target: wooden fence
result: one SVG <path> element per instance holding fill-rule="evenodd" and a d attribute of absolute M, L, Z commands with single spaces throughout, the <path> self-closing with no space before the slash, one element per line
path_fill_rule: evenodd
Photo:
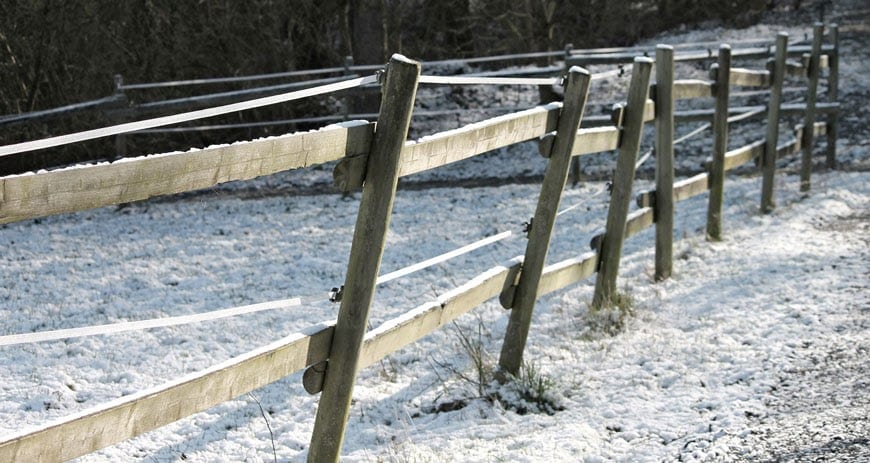
<path fill-rule="evenodd" d="M 434 331 L 495 296 L 511 314 L 499 362 L 502 378 L 519 370 L 536 298 L 597 274 L 593 306 L 604 307 L 612 301 L 624 239 L 656 224 L 656 280 L 671 275 L 674 203 L 709 191 L 708 239 L 722 237 L 722 202 L 727 171 L 757 159 L 764 177 L 759 207 L 764 213 L 774 208 L 773 182 L 777 158 L 802 151 L 801 189 L 809 189 L 815 137 L 827 135 L 827 163 L 835 165 L 838 61 L 837 26 L 830 26 L 830 45 L 823 46 L 823 25 L 817 24 L 810 49 L 789 50 L 786 34 L 778 35 L 772 59 L 758 70 L 731 67 L 733 57 L 768 58 L 757 50 L 746 52 L 721 45 L 710 80 L 679 80 L 674 74 L 674 62 L 685 59 L 670 46 L 656 46 L 654 58 L 632 58 L 631 81 L 626 101 L 614 109 L 611 125 L 580 128 L 591 80 L 596 77 L 576 66 L 566 72 L 564 101 L 506 115 L 416 141 L 406 141 L 417 85 L 435 80 L 420 74 L 420 65 L 396 54 L 391 60 L 381 83 L 383 97 L 377 123 L 357 122 L 262 140 L 173 154 L 130 159 L 112 163 L 0 178 L 0 224 L 144 199 L 335 161 L 336 184 L 342 191 L 362 187 L 362 197 L 337 322 L 309 328 L 203 371 L 4 438 L 0 444 L 0 461 L 61 461 L 83 455 L 173 422 L 302 370 L 306 391 L 321 394 L 308 461 L 337 461 L 340 452 L 357 372 Z M 537 139 L 548 162 L 524 255 L 486 271 L 457 288 L 367 332 L 366 327 L 399 177 L 435 168 L 505 146 Z M 592 239 L 590 253 L 545 266 L 549 244 L 571 160 L 584 154 L 617 150 L 617 161 L 605 231 Z M 675 100 L 714 97 L 712 157 L 705 172 L 676 182 L 673 169 Z M 783 83 L 786 75 L 802 78 L 806 84 L 806 104 L 799 107 L 805 118 L 790 141 L 778 141 Z M 632 187 L 644 124 L 655 122 L 656 188 L 636 195 L 637 210 L 631 211 Z M 758 114 L 766 115 L 766 138 L 733 150 L 726 150 L 729 123 Z M 734 117 L 728 98 L 730 86 L 769 88 L 769 104 Z M 821 69 L 828 68 L 827 105 L 816 102 Z M 87 136 L 112 136 L 134 127 L 110 128 Z M 0 153 L 21 152 L 32 145 L 0 147 Z M 827 121 L 817 121 L 819 113 L 827 114 Z M 655 65 L 656 82 L 649 83 Z"/>

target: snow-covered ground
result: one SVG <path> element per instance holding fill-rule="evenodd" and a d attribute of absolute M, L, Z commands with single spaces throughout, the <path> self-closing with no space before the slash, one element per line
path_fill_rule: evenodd
<path fill-rule="evenodd" d="M 799 193 L 794 175 L 780 175 L 777 184 L 778 209 L 768 217 L 757 214 L 761 179 L 753 176 L 730 176 L 726 184 L 723 242 L 705 242 L 706 195 L 677 204 L 675 277 L 665 282 L 653 283 L 653 231 L 648 230 L 627 241 L 618 287 L 634 301 L 632 313 L 618 330 L 587 310 L 595 277 L 539 299 L 526 353 L 554 413 L 516 411 L 526 405 L 507 390 L 494 402 L 475 371 L 473 350 L 481 345 L 483 366 L 494 365 L 508 317 L 494 300 L 360 374 L 343 452 L 345 461 L 656 461 L 813 460 L 870 461 L 870 339 L 870 232 L 870 174 L 866 171 L 815 173 L 810 194 Z M 323 295 L 323 302 L 194 325 L 0 348 L 0 436 L 62 417 L 210 366 L 337 315 L 324 293 L 342 283 L 359 196 L 274 194 L 327 181 L 329 169 L 309 169 L 304 176 L 291 174 L 225 188 L 210 194 L 181 196 L 0 226 L 3 274 L 1 335 L 187 314 L 296 296 Z M 318 398 L 304 393 L 299 373 L 182 421 L 85 457 L 80 461 L 305 461 Z M 398 193 L 382 274 L 508 229 L 517 232 L 533 213 L 540 185 L 517 184 L 474 188 L 405 189 Z M 525 242 L 520 236 L 378 288 L 371 320 L 373 327 L 432 299 L 491 267 L 523 252 Z M 589 239 L 604 224 L 607 202 L 602 183 L 590 182 L 566 190 L 562 206 L 583 205 L 559 217 L 549 260 L 554 262 L 587 252 Z M 409 180 L 448 180 L 496 172 L 498 178 L 540 173 L 545 161 L 528 148 L 456 164 L 448 173 L 430 173 Z M 843 159 L 860 168 L 870 159 L 865 121 L 858 120 L 837 144 Z M 843 59 L 843 93 L 866 96 L 867 61 Z M 757 26 L 749 31 L 693 31 L 690 40 L 775 34 L 776 26 Z M 611 156 L 583 167 L 612 169 Z"/>
<path fill-rule="evenodd" d="M 868 341 L 868 173 L 817 174 L 811 195 L 800 195 L 795 176 L 783 176 L 778 183 L 779 209 L 769 217 L 757 215 L 759 178 L 730 178 L 727 185 L 724 242 L 710 244 L 702 239 L 706 200 L 703 196 L 678 204 L 675 278 L 663 283 L 652 283 L 652 231 L 646 231 L 628 241 L 619 286 L 635 300 L 634 313 L 617 334 L 607 335 L 587 310 L 593 279 L 539 300 L 526 357 L 553 384 L 546 388 L 562 411 L 521 415 L 480 398 L 476 383 L 459 378 L 457 371 L 475 379 L 461 334 L 481 343 L 494 361 L 506 323 L 505 313 L 494 300 L 444 329 L 361 374 L 344 451 L 348 460 L 446 461 L 663 460 L 753 456 L 768 419 L 774 419 L 777 394 L 815 364 L 846 356 L 866 374 Z M 190 313 L 292 296 L 321 293 L 340 281 L 357 201 L 328 195 L 291 198 L 197 200 L 138 204 L 122 210 L 105 209 L 7 226 L 0 230 L 6 279 L 4 331 L 21 332 Z M 335 309 L 326 304 L 181 327 L 2 348 L 2 432 L 6 433 L 77 411 L 203 368 L 335 315 Z M 273 444 L 256 400 L 266 409 L 279 460 L 302 460 L 310 435 L 317 400 L 303 392 L 298 374 L 238 399 L 83 459 L 88 462 L 139 459 L 146 461 L 271 461 Z M 515 185 L 489 188 L 400 192 L 383 268 L 387 272 L 497 231 L 515 228 L 533 209 L 538 186 Z M 523 240 L 519 238 L 386 286 L 378 294 L 372 320 L 375 325 L 432 298 L 507 257 L 522 253 Z M 586 203 L 559 219 L 551 262 L 584 252 L 592 232 L 604 222 L 605 196 L 586 201 L 598 184 L 568 190 L 562 204 Z M 849 441 L 864 438 L 861 455 L 867 456 L 867 376 L 863 373 L 832 384 L 848 401 L 835 403 L 832 419 L 853 419 L 855 435 L 831 435 L 808 443 L 819 447 L 836 437 Z M 438 413 L 439 404 L 469 400 L 461 410 Z M 791 418 L 815 426 L 813 415 Z"/>

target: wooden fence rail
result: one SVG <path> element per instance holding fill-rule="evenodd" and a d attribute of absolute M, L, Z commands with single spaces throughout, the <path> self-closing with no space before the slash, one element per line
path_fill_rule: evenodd
<path fill-rule="evenodd" d="M 831 27 L 833 47 L 821 44 L 822 26 L 817 24 L 812 48 L 787 50 L 787 35 L 778 35 L 774 61 L 760 69 L 730 68 L 730 57 L 767 57 L 770 51 L 719 49 L 715 80 L 675 80 L 673 47 L 661 46 L 656 49 L 656 82 L 650 85 L 653 59 L 636 58 L 626 104 L 618 107 L 602 126 L 580 129 L 590 81 L 589 72 L 573 68 L 567 78 L 566 101 L 501 116 L 414 141 L 405 141 L 420 71 L 419 64 L 395 55 L 388 66 L 378 124 L 362 121 L 325 127 L 319 130 L 218 147 L 0 178 L 0 224 L 144 199 L 338 160 L 333 174 L 340 189 L 364 188 L 338 320 L 315 326 L 208 369 L 32 429 L 5 436 L 0 440 L 0 461 L 62 461 L 80 456 L 171 423 L 302 370 L 306 391 L 321 394 L 309 455 L 309 461 L 338 461 L 357 371 L 433 332 L 495 296 L 511 314 L 500 361 L 503 382 L 519 369 L 536 299 L 598 273 L 593 307 L 605 307 L 613 299 L 623 241 L 656 223 L 656 280 L 667 279 L 672 272 L 673 203 L 711 191 L 709 234 L 714 238 L 721 236 L 721 204 L 725 189 L 725 173 L 758 158 L 764 174 L 761 212 L 771 211 L 775 159 L 803 151 L 804 163 L 816 137 L 828 134 L 828 165 L 834 148 L 837 107 L 835 95 L 816 105 L 816 86 L 824 63 L 831 65 L 829 92 L 836 92 L 838 58 L 836 27 Z M 539 138 L 539 151 L 549 160 L 525 255 L 516 257 L 481 274 L 448 293 L 367 331 L 367 321 L 399 177 L 439 167 L 502 147 Z M 591 252 L 547 266 L 546 255 L 571 159 L 580 155 L 619 150 L 606 228 L 590 240 Z M 675 100 L 716 97 L 713 156 L 705 172 L 675 182 L 673 175 L 674 123 L 681 121 L 672 108 Z M 752 117 L 727 106 L 731 86 L 763 86 L 771 91 L 767 110 L 749 109 L 767 117 L 766 138 L 726 152 L 728 123 Z M 643 124 L 656 122 L 656 188 L 636 195 L 637 210 L 630 211 L 632 188 Z M 807 82 L 807 105 L 789 108 L 781 104 L 781 87 L 790 67 L 786 56 L 811 52 L 798 75 Z M 778 143 L 779 116 L 790 111 L 805 113 L 805 124 L 795 128 L 795 139 Z M 829 113 L 827 122 L 814 121 L 817 113 Z"/>

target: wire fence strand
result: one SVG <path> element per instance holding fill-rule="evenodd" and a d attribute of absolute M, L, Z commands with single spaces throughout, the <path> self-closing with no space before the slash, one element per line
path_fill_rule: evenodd
<path fill-rule="evenodd" d="M 0 146 L 0 157 L 42 149 L 133 132 L 185 122 L 292 101 L 353 88 L 368 84 L 377 82 L 377 75 L 367 77 L 351 79 L 340 82 L 287 93 L 178 114 L 111 126 L 103 128 L 4 146 Z"/>

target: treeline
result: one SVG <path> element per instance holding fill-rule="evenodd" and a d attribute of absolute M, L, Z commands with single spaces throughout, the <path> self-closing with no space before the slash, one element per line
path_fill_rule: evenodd
<path fill-rule="evenodd" d="M 629 45 L 638 39 L 678 25 L 716 19 L 735 26 L 753 23 L 772 2 L 759 0 L 734 0 L 723 2 L 692 0 L 562 0 L 249 0 L 243 1 L 221 0 L 5 0 L 0 3 L 0 115 L 17 114 L 104 97 L 114 92 L 114 75 L 121 74 L 127 82 L 147 82 L 280 72 L 285 70 L 341 66 L 350 55 L 356 64 L 381 64 L 393 51 L 424 60 L 561 49 L 569 42 L 576 48 Z M 89 113 L 85 115 L 0 128 L 0 144 L 32 139 L 121 121 L 124 113 L 112 112 Z M 217 142 L 218 133 L 168 137 L 131 137 L 131 150 L 145 151 Z M 245 114 L 246 121 L 293 117 L 327 110 L 322 102 L 316 105 L 270 108 Z M 50 159 L 96 157 L 96 152 L 115 150 L 110 140 L 47 154 L 29 155 L 41 163 Z M 128 97 L 135 101 L 149 101 L 240 88 L 236 86 L 153 90 Z M 219 133 L 222 139 L 266 134 L 267 132 Z M 239 122 L 238 115 L 211 122 Z"/>

